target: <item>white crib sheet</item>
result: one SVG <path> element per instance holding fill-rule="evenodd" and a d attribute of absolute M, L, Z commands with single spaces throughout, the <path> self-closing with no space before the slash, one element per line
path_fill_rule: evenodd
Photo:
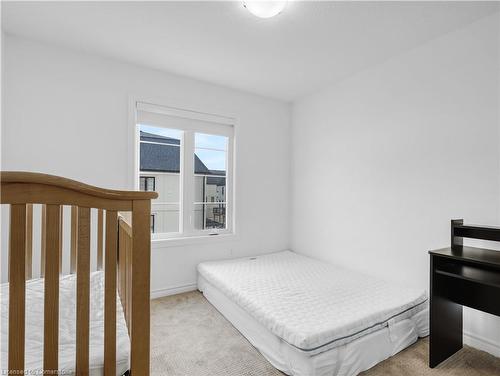
<path fill-rule="evenodd" d="M 26 313 L 25 368 L 31 374 L 40 374 L 43 367 L 44 283 L 44 279 L 33 279 L 26 282 Z M 76 339 L 76 274 L 64 276 L 60 279 L 59 344 L 59 371 L 65 375 L 75 375 Z M 94 376 L 103 375 L 104 359 L 104 272 L 100 271 L 91 273 L 90 294 L 90 352 L 89 356 L 90 370 L 90 375 Z M 117 375 L 121 375 L 129 369 L 129 361 L 130 345 L 128 332 L 119 296 L 117 296 Z M 1 343 L 0 371 L 8 368 L 8 282 L 0 285 L 1 319 Z"/>

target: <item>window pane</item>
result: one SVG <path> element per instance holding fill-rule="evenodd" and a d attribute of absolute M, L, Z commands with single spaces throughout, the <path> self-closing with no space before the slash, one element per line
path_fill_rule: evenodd
<path fill-rule="evenodd" d="M 194 166 L 196 174 L 205 174 L 220 175 L 225 176 L 226 172 L 226 152 L 213 150 L 201 149 L 195 148 L 195 157 Z"/>
<path fill-rule="evenodd" d="M 140 190 L 145 191 L 155 191 L 156 180 L 155 177 L 145 176 L 141 176 L 140 179 Z"/>
<path fill-rule="evenodd" d="M 224 136 L 220 136 L 197 133 L 195 135 L 195 155 L 194 168 L 195 172 L 194 189 L 194 230 L 226 229 L 226 182 L 227 160 L 227 152 L 228 138 Z"/>
<path fill-rule="evenodd" d="M 225 151 L 227 150 L 228 137 L 216 135 L 211 135 L 199 133 L 195 133 L 195 148 L 203 148 L 220 150 Z"/>
<path fill-rule="evenodd" d="M 194 201 L 199 203 L 204 202 L 213 203 L 222 202 L 226 202 L 226 179 L 224 176 L 208 175 L 195 175 L 195 194 Z"/>
<path fill-rule="evenodd" d="M 152 200 L 152 232 L 157 233 L 179 232 L 180 214 L 180 187 L 181 181 L 180 176 L 181 168 L 180 164 L 181 160 L 182 131 L 144 125 L 139 125 L 140 135 L 140 189 L 144 191 L 155 191 L 159 194 L 157 199 Z"/>
<path fill-rule="evenodd" d="M 149 191 L 155 191 L 155 177 L 150 177 L 146 178 L 146 190 Z"/>
<path fill-rule="evenodd" d="M 145 172 L 149 171 L 154 172 L 159 172 L 180 173 L 180 151 L 182 132 L 177 130 L 146 126 L 140 125 L 140 171 Z M 147 132 L 142 129 L 147 129 Z"/>
<path fill-rule="evenodd" d="M 194 204 L 194 226 L 195 230 L 220 229 L 226 229 L 226 204 L 210 203 L 204 203 L 202 204 Z"/>

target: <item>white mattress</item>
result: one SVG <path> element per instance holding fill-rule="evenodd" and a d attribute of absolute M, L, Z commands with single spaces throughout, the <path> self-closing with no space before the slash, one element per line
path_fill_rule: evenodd
<path fill-rule="evenodd" d="M 26 282 L 26 329 L 25 352 L 25 369 L 31 374 L 37 374 L 43 369 L 44 279 L 33 279 Z M 61 277 L 60 281 L 59 328 L 59 371 L 67 375 L 75 375 L 76 342 L 76 274 Z M 89 358 L 91 376 L 103 375 L 104 353 L 104 272 L 100 271 L 91 273 L 90 294 L 90 351 Z M 118 296 L 117 301 L 117 375 L 121 375 L 129 369 L 129 360 L 130 346 L 128 332 L 121 304 Z M 0 285 L 1 317 L 1 346 L 0 371 L 8 368 L 8 283 Z"/>
<path fill-rule="evenodd" d="M 428 310 L 426 309 L 417 313 L 413 316 L 399 321 L 347 343 L 316 354 L 304 352 L 289 344 L 273 334 L 211 284 L 199 274 L 198 279 L 198 286 L 205 296 L 263 355 L 273 366 L 289 375 L 300 376 L 352 376 L 366 370 L 402 350 L 416 341 L 419 337 L 428 336 Z"/>
<path fill-rule="evenodd" d="M 351 342 L 358 338 L 411 317 L 427 308 L 427 296 L 424 290 L 407 288 L 347 270 L 288 251 L 255 257 L 202 263 L 198 267 L 199 275 L 273 334 L 298 350 L 313 355 Z"/>

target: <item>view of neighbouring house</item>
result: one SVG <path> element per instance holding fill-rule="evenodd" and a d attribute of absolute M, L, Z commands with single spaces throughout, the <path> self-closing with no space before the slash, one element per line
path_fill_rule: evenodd
<path fill-rule="evenodd" d="M 179 139 L 173 138 L 151 133 L 140 131 L 140 190 L 159 192 L 159 197 L 152 201 L 151 230 L 155 233 L 178 232 L 180 223 L 180 171 L 181 143 Z M 226 199 L 226 171 L 220 170 L 210 170 L 195 153 L 194 160 L 195 183 L 193 219 L 195 229 L 220 229 L 226 227 L 225 203 Z"/>

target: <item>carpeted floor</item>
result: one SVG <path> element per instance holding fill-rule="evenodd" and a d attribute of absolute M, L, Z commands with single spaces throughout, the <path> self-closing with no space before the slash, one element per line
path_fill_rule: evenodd
<path fill-rule="evenodd" d="M 272 367 L 263 357 L 199 292 L 189 292 L 152 301 L 151 344 L 151 375 L 158 376 L 283 376 L 283 374 Z M 467 347 L 462 350 L 437 368 L 432 370 L 427 367 L 428 340 L 424 339 L 398 354 L 362 374 L 362 376 L 487 376 L 500 375 L 500 360 L 486 353 Z"/>

